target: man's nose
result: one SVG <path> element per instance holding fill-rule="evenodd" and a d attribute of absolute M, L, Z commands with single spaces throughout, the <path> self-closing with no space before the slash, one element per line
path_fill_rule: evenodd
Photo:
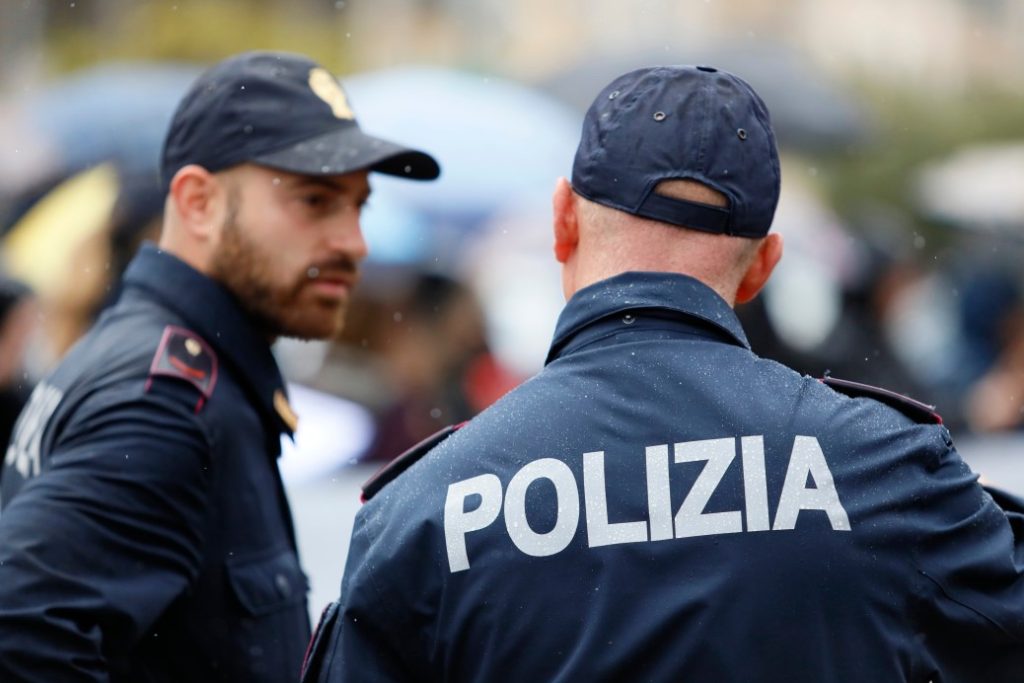
<path fill-rule="evenodd" d="M 360 221 L 358 217 L 344 219 L 332 229 L 329 235 L 329 247 L 334 252 L 344 253 L 351 258 L 358 261 L 365 259 L 368 254 L 368 246 L 362 231 Z"/>

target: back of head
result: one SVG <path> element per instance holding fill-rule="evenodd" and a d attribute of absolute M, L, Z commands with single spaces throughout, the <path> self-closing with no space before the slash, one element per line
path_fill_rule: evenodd
<path fill-rule="evenodd" d="M 587 113 L 573 167 L 572 186 L 577 194 L 598 204 L 651 220 L 717 234 L 755 238 L 768 234 L 779 197 L 780 179 L 778 155 L 766 105 L 748 84 L 734 75 L 706 66 L 661 66 L 641 69 L 620 76 L 599 93 Z M 681 198 L 680 192 L 662 193 L 659 189 L 665 181 L 690 180 L 725 196 L 725 206 L 715 206 L 713 202 Z"/>

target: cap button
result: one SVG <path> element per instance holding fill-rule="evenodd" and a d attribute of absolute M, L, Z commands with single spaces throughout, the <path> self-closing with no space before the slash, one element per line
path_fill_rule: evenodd
<path fill-rule="evenodd" d="M 701 65 L 696 67 L 699 70 L 710 73 L 714 73 L 718 71 L 717 70 L 716 68 L 704 65 Z"/>

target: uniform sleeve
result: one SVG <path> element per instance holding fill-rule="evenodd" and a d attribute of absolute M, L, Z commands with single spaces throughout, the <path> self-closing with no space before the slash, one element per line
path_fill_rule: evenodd
<path fill-rule="evenodd" d="M 302 679 L 302 683 L 338 683 L 355 680 L 385 683 L 424 680 L 427 675 L 425 671 L 416 672 L 409 659 L 412 643 L 406 629 L 410 620 L 399 614 L 400 606 L 392 604 L 387 593 L 381 590 L 380 577 L 375 575 L 374 546 L 371 534 L 372 518 L 365 506 L 356 517 L 339 600 L 327 609 L 314 636 Z"/>
<path fill-rule="evenodd" d="M 959 635 L 973 640 L 1011 647 L 1024 659 L 1024 559 L 1024 510 L 1019 499 L 997 492 L 994 497 L 977 483 L 977 478 L 952 446 L 946 434 L 947 445 L 933 463 L 913 515 L 917 528 L 917 562 L 921 575 L 931 588 L 933 616 L 941 623 L 954 624 Z"/>
<path fill-rule="evenodd" d="M 196 390 L 181 382 L 158 378 L 147 393 L 114 401 L 75 418 L 51 453 L 49 469 L 26 483 L 0 516 L 0 681 L 109 681 L 108 661 L 131 650 L 175 598 L 183 593 L 198 574 L 209 480 L 209 436 L 194 412 Z"/>

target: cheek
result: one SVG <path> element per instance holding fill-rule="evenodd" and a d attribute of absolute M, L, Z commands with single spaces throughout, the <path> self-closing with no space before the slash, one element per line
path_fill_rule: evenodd
<path fill-rule="evenodd" d="M 268 203 L 261 215 L 251 217 L 244 225 L 253 244 L 262 252 L 264 269 L 276 281 L 283 284 L 295 282 L 298 271 L 304 273 L 308 267 L 308 259 L 304 256 L 307 249 L 304 245 L 305 233 L 284 208 Z"/>

